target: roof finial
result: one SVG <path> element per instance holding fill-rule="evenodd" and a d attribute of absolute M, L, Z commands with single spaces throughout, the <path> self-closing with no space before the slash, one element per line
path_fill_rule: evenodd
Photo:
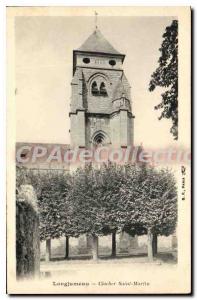
<path fill-rule="evenodd" d="M 95 30 L 97 31 L 98 28 L 97 23 L 97 18 L 98 14 L 95 10 Z"/>

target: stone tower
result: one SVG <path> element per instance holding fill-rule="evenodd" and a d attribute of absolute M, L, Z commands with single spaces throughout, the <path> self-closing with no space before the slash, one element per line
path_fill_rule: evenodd
<path fill-rule="evenodd" d="M 99 144 L 116 148 L 120 147 L 125 148 L 133 145 L 133 117 L 131 104 L 130 87 L 129 83 L 123 71 L 123 64 L 125 55 L 118 52 L 105 38 L 97 28 L 89 37 L 79 49 L 73 51 L 73 78 L 71 83 L 72 93 L 70 111 L 70 123 L 71 147 L 89 148 Z"/>
<path fill-rule="evenodd" d="M 77 147 L 89 149 L 98 145 L 107 146 L 114 149 L 131 147 L 133 146 L 134 118 L 132 111 L 130 91 L 130 86 L 123 70 L 123 63 L 126 56 L 118 52 L 105 38 L 97 28 L 89 37 L 79 49 L 73 51 L 73 78 L 71 83 L 72 91 L 70 110 L 70 126 L 71 148 Z M 136 244 L 136 239 L 123 232 L 120 237 L 121 251 L 126 252 Z M 85 242 L 83 237 L 83 245 Z M 79 252 L 81 252 L 79 244 Z"/>

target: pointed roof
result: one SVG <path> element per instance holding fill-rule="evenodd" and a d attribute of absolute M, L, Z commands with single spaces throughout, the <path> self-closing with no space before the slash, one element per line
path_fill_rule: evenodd
<path fill-rule="evenodd" d="M 93 52 L 98 52 L 108 54 L 123 55 L 115 49 L 114 48 L 107 40 L 97 28 L 88 38 L 82 45 L 81 47 L 77 49 L 78 51 Z"/>

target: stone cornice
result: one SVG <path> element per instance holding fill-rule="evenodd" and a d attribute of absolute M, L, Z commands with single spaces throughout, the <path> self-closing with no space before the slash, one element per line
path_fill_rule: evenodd
<path fill-rule="evenodd" d="M 83 109 L 78 109 L 74 112 L 70 112 L 69 115 L 69 116 L 71 115 L 75 115 L 79 112 L 77 111 L 84 111 L 87 116 L 92 116 L 107 117 L 111 118 L 113 116 L 121 112 L 122 111 L 127 111 L 128 115 L 130 116 L 128 117 L 135 118 L 135 116 L 131 113 L 133 112 L 128 111 L 129 110 L 125 108 L 121 108 L 117 110 L 110 113 L 98 113 L 88 112 L 87 110 Z"/>

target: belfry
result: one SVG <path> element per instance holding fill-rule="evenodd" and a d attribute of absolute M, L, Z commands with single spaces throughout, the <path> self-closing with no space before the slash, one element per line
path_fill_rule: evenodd
<path fill-rule="evenodd" d="M 71 84 L 72 92 L 70 110 L 70 136 L 71 148 L 83 148 L 90 149 L 100 145 L 116 149 L 125 148 L 129 146 L 133 147 L 134 118 L 132 111 L 132 104 L 130 92 L 130 85 L 124 73 L 123 66 L 125 55 L 117 51 L 107 40 L 96 26 L 94 31 L 82 45 L 81 47 L 73 51 L 73 78 Z M 129 251 L 129 249 L 137 246 L 137 237 L 133 238 L 126 233 L 122 232 L 120 236 L 120 251 L 125 252 Z M 79 243 L 79 253 L 81 248 L 80 244 L 86 244 L 82 236 Z"/>
<path fill-rule="evenodd" d="M 129 83 L 123 71 L 123 64 L 125 56 L 116 50 L 107 40 L 96 26 L 95 30 L 82 45 L 81 47 L 73 51 L 73 78 L 71 84 L 72 92 L 70 110 L 70 129 L 71 147 L 90 148 L 99 144 L 116 148 L 125 148 L 128 146 L 133 146 L 133 124 L 134 117 L 132 113 L 132 109 Z"/>

